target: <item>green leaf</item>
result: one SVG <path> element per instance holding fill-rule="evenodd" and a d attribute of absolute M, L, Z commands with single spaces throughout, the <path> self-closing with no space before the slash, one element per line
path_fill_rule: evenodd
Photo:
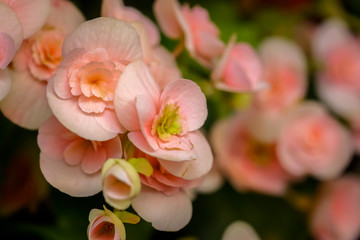
<path fill-rule="evenodd" d="M 131 158 L 127 161 L 140 173 L 143 174 L 148 177 L 149 177 L 152 175 L 153 171 L 153 169 L 151 165 L 147 159 L 143 158 Z"/>

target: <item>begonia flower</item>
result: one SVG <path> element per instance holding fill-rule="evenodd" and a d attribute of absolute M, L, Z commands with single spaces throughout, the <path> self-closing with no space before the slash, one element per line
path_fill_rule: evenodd
<path fill-rule="evenodd" d="M 306 62 L 304 54 L 300 48 L 296 43 L 281 37 L 269 37 L 262 41 L 259 46 L 259 55 L 262 65 L 262 79 L 268 83 L 268 88 L 259 91 L 254 94 L 254 102 L 255 108 L 260 108 L 260 110 L 274 110 L 281 111 L 290 107 L 295 104 L 305 96 L 307 85 L 307 71 Z"/>
<path fill-rule="evenodd" d="M 340 178 L 329 182 L 324 183 L 320 191 L 310 219 L 310 227 L 313 234 L 316 239 L 327 240 L 354 240 L 359 239 L 360 235 L 360 178 L 358 175 L 350 174 L 346 174 Z"/>
<path fill-rule="evenodd" d="M 129 63 L 142 57 L 139 37 L 135 29 L 125 22 L 115 19 L 102 17 L 84 22 L 68 35 L 64 41 L 62 51 L 63 55 L 63 59 L 55 74 L 49 81 L 47 88 L 47 95 L 50 107 L 54 114 L 65 127 L 84 138 L 97 141 L 109 140 L 125 130 L 120 124 L 115 114 L 113 102 L 115 91 L 119 78 Z M 123 82 L 132 82 L 132 80 L 122 76 Z M 122 114 L 127 115 L 124 111 Z"/>
<path fill-rule="evenodd" d="M 234 92 L 250 92 L 259 90 L 266 87 L 267 85 L 261 78 L 262 71 L 262 67 L 258 56 L 254 49 L 250 45 L 246 43 L 235 43 L 235 37 L 232 37 L 228 45 L 221 58 L 214 68 L 211 74 L 211 78 L 214 83 L 216 88 L 227 91 Z"/>
<path fill-rule="evenodd" d="M 201 64 L 208 68 L 212 68 L 217 57 L 221 55 L 224 49 L 224 44 L 219 37 L 219 31 L 215 25 L 210 19 L 207 10 L 199 6 L 194 6 L 192 9 L 187 3 L 181 6 L 177 0 L 156 0 L 154 4 L 154 10 L 155 16 L 164 34 L 171 38 L 175 38 L 176 39 L 181 38 L 190 54 L 193 57 Z"/>
<path fill-rule="evenodd" d="M 4 70 L 0 70 L 0 101 L 7 95 L 10 90 L 11 86 L 12 83 L 10 74 L 8 69 L 2 69 Z"/>
<path fill-rule="evenodd" d="M 293 42 L 284 38 L 276 37 L 269 37 L 261 42 L 259 46 L 259 54 L 263 69 L 262 74 L 262 78 L 268 85 L 268 87 L 254 93 L 250 113 L 245 115 L 251 120 L 246 121 L 249 131 L 259 140 L 265 142 L 273 142 L 277 137 L 282 124 L 282 119 L 284 114 L 304 98 L 306 92 L 307 82 L 307 73 L 305 57 L 301 49 Z"/>
<path fill-rule="evenodd" d="M 123 159 L 108 159 L 105 163 L 102 169 L 102 176 L 103 194 L 106 202 L 113 207 L 117 209 L 125 209 L 129 207 L 133 198 L 135 198 L 139 193 L 141 188 L 141 184 L 138 172 L 136 170 L 130 163 Z"/>
<path fill-rule="evenodd" d="M 171 161 L 198 160 L 198 162 L 206 164 L 213 159 L 204 160 L 202 156 L 207 155 L 208 145 L 206 139 L 196 132 L 203 124 L 207 116 L 206 98 L 199 87 L 193 82 L 189 80 L 181 79 L 170 82 L 162 92 L 159 87 L 151 75 L 149 70 L 143 61 L 138 60 L 129 64 L 120 77 L 115 93 L 114 106 L 120 122 L 129 132 L 128 137 L 133 144 L 142 151 L 152 156 Z"/>
<path fill-rule="evenodd" d="M 159 45 L 160 39 L 160 34 L 155 24 L 147 17 L 135 8 L 124 5 L 123 0 L 102 0 L 101 16 L 106 17 L 111 17 L 122 20 L 126 22 L 131 23 L 137 22 L 143 24 L 146 36 L 149 40 L 150 46 L 155 46 Z"/>
<path fill-rule="evenodd" d="M 44 26 L 37 32 L 24 41 L 12 62 L 11 74 L 12 80 L 12 87 L 6 97 L 1 103 L 0 107 L 4 115 L 13 122 L 25 128 L 32 129 L 37 129 L 52 113 L 47 101 L 46 92 L 46 86 L 48 81 L 56 71 L 62 59 L 61 49 L 64 38 L 68 34 L 78 25 L 85 20 L 81 12 L 77 9 L 73 3 L 63 0 L 52 0 L 49 16 Z"/>
<path fill-rule="evenodd" d="M 220 170 L 227 178 L 236 190 L 241 191 L 252 190 L 268 194 L 279 195 L 284 194 L 288 184 L 293 178 L 280 164 L 275 150 L 276 146 L 276 142 L 266 143 L 262 142 L 254 138 L 247 129 L 245 121 L 248 121 L 244 116 L 239 114 L 230 117 L 226 119 L 221 120 L 214 125 L 211 131 L 211 141 L 215 156 L 215 160 Z"/>
<path fill-rule="evenodd" d="M 278 138 L 277 152 L 281 163 L 284 168 L 291 173 L 297 176 L 301 176 L 309 174 L 321 180 L 325 180 L 334 178 L 340 175 L 349 163 L 353 152 L 353 146 L 350 134 L 347 129 L 343 126 L 335 119 L 328 114 L 326 110 L 321 104 L 314 102 L 304 102 L 291 111 L 285 119 L 284 124 Z"/>
<path fill-rule="evenodd" d="M 352 35 L 344 22 L 339 19 L 330 19 L 319 26 L 314 35 L 313 42 L 313 50 L 314 56 L 319 64 L 319 71 L 317 76 L 316 89 L 319 96 L 323 101 L 331 107 L 331 109 L 344 118 L 350 119 L 360 114 L 360 99 L 359 95 L 360 87 L 360 42 L 358 38 Z"/>
<path fill-rule="evenodd" d="M 114 213 L 109 210 L 105 208 L 104 210 L 96 209 L 92 209 L 89 214 L 89 225 L 87 230 L 88 240 L 126 240 L 126 233 L 125 228 L 122 222 Z"/>
<path fill-rule="evenodd" d="M 253 228 L 252 226 L 245 222 L 241 221 L 238 220 L 233 222 L 228 226 L 226 228 L 222 236 L 222 240 L 260 240 L 260 238 Z"/>
<path fill-rule="evenodd" d="M 48 119 L 39 129 L 38 140 L 38 144 L 41 151 L 40 156 L 40 167 L 43 174 L 47 181 L 53 186 L 63 192 L 72 196 L 88 196 L 93 195 L 101 191 L 102 187 L 101 178 L 101 170 L 106 160 L 110 158 L 122 158 L 122 149 L 120 139 L 118 136 L 112 139 L 105 141 L 93 141 L 85 139 L 68 130 L 53 116 Z"/>

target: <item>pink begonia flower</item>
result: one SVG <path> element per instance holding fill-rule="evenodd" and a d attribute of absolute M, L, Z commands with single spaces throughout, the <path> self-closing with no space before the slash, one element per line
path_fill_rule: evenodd
<path fill-rule="evenodd" d="M 181 79 L 170 82 L 162 92 L 151 74 L 145 63 L 140 59 L 129 64 L 120 77 L 115 93 L 114 104 L 115 110 L 122 125 L 129 131 L 128 137 L 133 144 L 142 151 L 152 156 L 171 161 L 176 161 L 195 160 L 202 164 L 211 166 L 212 159 L 205 160 L 203 156 L 207 155 L 208 147 L 208 143 L 204 137 L 196 131 L 202 126 L 207 116 L 206 98 L 199 87 L 193 82 L 189 80 Z"/>
<path fill-rule="evenodd" d="M 60 124 L 58 120 L 54 117 L 50 117 L 39 129 L 38 140 L 38 144 L 41 150 L 40 157 L 40 167 L 43 174 L 47 181 L 56 188 L 63 192 L 72 196 L 89 196 L 95 194 L 102 190 L 101 177 L 101 170 L 106 160 L 110 158 L 122 158 L 122 148 L 119 136 L 104 142 L 86 140 L 73 133 Z"/>
<path fill-rule="evenodd" d="M 160 39 L 160 34 L 155 24 L 147 17 L 135 8 L 126 6 L 124 5 L 123 0 L 103 0 L 101 10 L 101 16 L 106 17 L 111 17 L 122 20 L 126 22 L 131 23 L 137 22 L 142 24 L 144 26 L 145 32 L 151 46 L 155 46 L 159 45 Z"/>
<path fill-rule="evenodd" d="M 245 119 L 242 115 L 236 115 L 227 119 L 221 120 L 215 124 L 211 132 L 211 141 L 215 156 L 215 160 L 221 170 L 236 190 L 242 191 L 247 190 L 252 190 L 269 194 L 279 195 L 284 193 L 288 184 L 293 178 L 280 166 L 275 150 L 276 146 L 275 142 L 269 143 L 263 143 L 255 139 L 247 130 Z"/>
<path fill-rule="evenodd" d="M 37 32 L 28 38 L 24 40 L 22 45 L 12 62 L 11 75 L 13 81 L 11 90 L 6 97 L 1 103 L 0 107 L 4 115 L 13 122 L 27 129 L 38 129 L 41 125 L 52 113 L 47 101 L 46 92 L 46 86 L 48 81 L 56 71 L 62 59 L 61 49 L 63 41 L 66 35 L 70 33 L 76 26 L 85 21 L 84 17 L 74 4 L 68 1 L 64 1 L 52 0 L 50 12 L 49 16 L 44 26 Z"/>
<path fill-rule="evenodd" d="M 295 104 L 305 96 L 307 85 L 307 71 L 306 62 L 304 54 L 300 48 L 296 43 L 281 37 L 269 37 L 261 42 L 259 46 L 259 56 L 262 63 L 263 70 L 262 75 L 263 80 L 268 83 L 268 88 L 261 91 L 256 92 L 254 96 L 254 107 L 263 110 L 270 110 L 281 111 Z"/>
<path fill-rule="evenodd" d="M 313 44 L 313 50 L 315 58 L 319 63 L 321 68 L 317 77 L 317 84 L 316 89 L 320 98 L 334 110 L 338 114 L 345 118 L 349 119 L 360 114 L 360 98 L 359 94 L 360 88 L 360 43 L 359 39 L 351 34 L 344 22 L 338 19 L 331 19 L 320 25 L 314 35 Z"/>
<path fill-rule="evenodd" d="M 135 198 L 140 192 L 141 188 L 141 184 L 138 172 L 135 169 L 130 163 L 123 159 L 108 159 L 103 166 L 102 171 L 102 182 L 103 194 L 106 202 L 111 206 L 117 209 L 123 210 L 129 207 L 133 198 Z"/>
<path fill-rule="evenodd" d="M 132 149 L 134 157 L 142 157 L 147 159 L 152 166 L 153 170 L 152 175 L 148 177 L 142 174 L 140 176 L 143 186 L 142 190 L 137 198 L 133 200 L 132 205 L 136 212 L 145 220 L 151 222 L 155 229 L 166 231 L 177 231 L 185 226 L 190 221 L 192 214 L 191 197 L 187 195 L 186 190 L 193 189 L 201 184 L 203 180 L 203 176 L 210 170 L 212 162 L 212 155 L 210 146 L 203 146 L 203 161 L 200 159 L 189 161 L 174 162 L 150 156 L 136 148 Z M 204 140 L 206 139 L 197 131 L 196 138 Z M 199 145 L 194 141 L 195 149 Z"/>
<path fill-rule="evenodd" d="M 246 121 L 249 131 L 258 139 L 265 142 L 273 142 L 278 135 L 282 122 L 283 115 L 292 107 L 305 97 L 307 82 L 307 73 L 305 57 L 301 50 L 295 43 L 283 38 L 277 37 L 269 37 L 259 44 L 259 54 L 263 68 L 262 79 L 268 83 L 268 88 L 254 93 L 250 113 L 246 115 L 252 120 Z"/>
<path fill-rule="evenodd" d="M 228 225 L 224 232 L 221 239 L 224 240 L 260 240 L 260 238 L 253 228 L 252 226 L 245 222 L 241 221 L 234 221 L 236 222 L 232 222 L 229 226 Z"/>
<path fill-rule="evenodd" d="M 211 78 L 217 88 L 227 91 L 234 92 L 247 92 L 256 91 L 264 88 L 268 85 L 261 79 L 262 75 L 262 67 L 259 59 L 255 51 L 249 44 L 245 43 L 235 43 L 235 37 L 232 37 L 227 47 L 218 63 L 216 65 L 211 74 Z"/>
<path fill-rule="evenodd" d="M 92 209 L 89 214 L 89 225 L 87 230 L 88 240 L 125 240 L 126 236 L 125 228 L 122 222 L 114 213 L 109 210 L 105 208 L 105 210 L 96 209 Z"/>
<path fill-rule="evenodd" d="M 360 154 L 360 116 L 356 117 L 358 118 L 353 118 L 350 124 L 351 126 L 352 137 L 356 153 L 359 154 Z"/>
<path fill-rule="evenodd" d="M 321 180 L 325 180 L 334 178 L 340 175 L 349 163 L 353 152 L 353 146 L 350 134 L 338 121 L 329 115 L 324 107 L 318 103 L 314 102 L 306 102 L 300 104 L 287 115 L 278 138 L 277 152 L 281 163 L 284 168 L 291 173 L 298 176 L 309 174 Z"/>
<path fill-rule="evenodd" d="M 47 88 L 47 95 L 50 106 L 54 114 L 65 127 L 82 137 L 91 140 L 102 141 L 114 138 L 117 134 L 125 131 L 119 122 L 115 114 L 113 102 L 115 91 L 119 78 L 129 63 L 142 57 L 139 37 L 135 29 L 125 22 L 116 19 L 100 17 L 83 23 L 67 36 L 63 44 L 63 59 L 55 74 L 49 81 Z M 124 82 L 132 82 L 131 78 L 122 77 Z M 122 112 L 123 115 L 127 115 L 127 112 Z"/>
<path fill-rule="evenodd" d="M 320 190 L 319 196 L 312 214 L 310 223 L 310 227 L 315 238 L 323 240 L 354 240 L 359 239 L 360 235 L 360 178 L 358 175 L 350 174 L 346 174 L 340 178 L 330 182 L 325 183 Z"/>
<path fill-rule="evenodd" d="M 140 37 L 143 54 L 143 59 L 157 83 L 158 83 L 161 89 L 164 89 L 166 85 L 170 82 L 181 78 L 181 73 L 177 66 L 174 56 L 164 47 L 160 45 L 155 46 L 151 45 L 148 37 L 145 30 L 144 26 L 140 23 L 132 23 L 132 25 L 137 31 Z"/>
<path fill-rule="evenodd" d="M 154 4 L 154 10 L 155 16 L 164 34 L 171 38 L 183 38 L 185 46 L 191 55 L 193 57 L 201 64 L 208 68 L 212 68 L 217 57 L 221 55 L 224 49 L 224 44 L 219 37 L 219 31 L 215 25 L 210 20 L 207 10 L 199 6 L 195 6 L 191 9 L 187 3 L 181 6 L 177 0 L 156 0 Z"/>

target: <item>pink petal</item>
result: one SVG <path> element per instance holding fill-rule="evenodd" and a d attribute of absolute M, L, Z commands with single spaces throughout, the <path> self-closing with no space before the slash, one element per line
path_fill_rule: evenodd
<path fill-rule="evenodd" d="M 86 114 L 80 109 L 78 105 L 78 101 L 76 97 L 64 100 L 58 97 L 54 90 L 54 81 L 49 81 L 47 88 L 47 96 L 49 103 L 50 107 L 54 114 L 63 125 L 78 135 L 86 139 L 94 140 L 99 141 L 103 141 L 108 140 L 115 137 L 118 133 L 106 130 L 96 119 L 94 114 Z"/>
<path fill-rule="evenodd" d="M 320 25 L 313 37 L 312 43 L 312 47 L 314 55 L 318 60 L 325 60 L 328 54 L 329 50 L 337 46 L 341 46 L 342 44 L 346 43 L 351 36 L 346 23 L 339 19 L 334 18 L 327 21 Z"/>
<path fill-rule="evenodd" d="M 63 158 L 63 154 L 70 141 L 72 141 L 78 137 L 67 129 L 62 125 L 60 123 L 56 118 L 57 117 L 52 116 L 46 121 L 42 125 L 39 129 L 37 139 L 38 145 L 41 151 L 46 155 L 52 158 L 61 159 Z"/>
<path fill-rule="evenodd" d="M 66 35 L 70 33 L 73 30 L 80 24 L 85 21 L 85 18 L 81 11 L 73 3 L 69 1 L 57 0 L 51 0 L 51 6 L 49 16 L 46 22 L 46 24 L 62 29 Z"/>
<path fill-rule="evenodd" d="M 183 31 L 178 19 L 179 16 L 181 16 L 179 3 L 175 0 L 156 0 L 153 6 L 154 13 L 158 23 L 160 26 L 165 35 L 166 35 L 171 38 L 177 38 L 181 37 Z"/>
<path fill-rule="evenodd" d="M 9 34 L 2 32 L 0 32 L 0 50 L 1 54 L 0 59 L 0 68 L 3 69 L 8 66 L 8 65 L 13 58 L 15 54 L 16 50 L 15 48 L 15 44 L 12 38 Z"/>
<path fill-rule="evenodd" d="M 109 109 L 107 108 L 101 113 L 96 115 L 95 118 L 98 123 L 107 130 L 113 132 L 122 133 L 126 132 L 126 129 L 122 126 L 117 118 L 115 111 L 113 109 Z"/>
<path fill-rule="evenodd" d="M 64 156 L 64 161 L 68 164 L 72 166 L 75 166 L 79 164 L 84 158 L 85 153 L 90 144 L 89 144 L 87 140 L 80 138 L 78 138 L 67 145 L 63 154 Z"/>
<path fill-rule="evenodd" d="M 23 29 L 19 19 L 12 9 L 4 3 L 0 1 L 0 22 L 3 23 L 0 27 L 0 32 L 2 32 L 8 34 L 12 39 L 14 43 L 14 47 L 16 52 L 20 47 L 23 39 Z"/>
<path fill-rule="evenodd" d="M 306 60 L 303 52 L 298 45 L 291 41 L 285 38 L 277 37 L 269 37 L 262 41 L 261 45 L 259 47 L 259 55 L 264 65 L 279 65 L 283 64 L 292 66 L 294 68 L 301 74 L 306 74 L 307 68 L 306 64 Z"/>
<path fill-rule="evenodd" d="M 232 223 L 226 228 L 222 237 L 222 240 L 235 240 L 239 239 L 244 240 L 260 240 L 259 236 L 257 234 L 251 225 L 250 225 L 245 222 L 240 221 L 236 221 Z"/>
<path fill-rule="evenodd" d="M 24 39 L 29 37 L 41 28 L 45 22 L 48 16 L 50 9 L 50 0 L 23 0 L 19 1 L 7 0 L 1 0 L 14 10 L 22 25 L 23 31 L 23 37 Z"/>
<path fill-rule="evenodd" d="M 96 97 L 85 97 L 84 95 L 80 95 L 78 99 L 78 104 L 82 111 L 86 113 L 101 113 L 105 110 L 106 104 L 103 100 Z"/>
<path fill-rule="evenodd" d="M 152 102 L 152 100 L 150 96 L 146 95 L 138 95 L 135 101 L 141 128 L 141 130 L 146 140 L 151 147 L 152 149 L 157 150 L 159 146 L 158 145 L 156 138 L 151 134 L 152 126 L 155 117 L 157 113 L 156 110 L 155 106 Z"/>
<path fill-rule="evenodd" d="M 152 189 L 148 187 L 143 186 L 140 194 L 132 201 L 132 206 L 139 215 L 145 220 L 152 223 L 152 226 L 156 229 L 162 231 L 177 231 L 186 226 L 190 220 L 192 215 L 192 204 L 188 196 L 183 192 L 177 192 L 176 194 L 169 196 L 165 195 L 162 193 Z"/>
<path fill-rule="evenodd" d="M 213 162 L 213 158 L 212 151 L 208 142 L 204 136 L 200 131 L 197 131 L 192 133 L 188 133 L 188 137 L 194 146 L 194 150 L 198 153 L 198 158 L 194 160 L 190 161 L 186 161 L 180 162 L 170 161 L 159 159 L 159 161 L 163 168 L 172 174 L 179 177 L 189 180 L 195 179 L 201 177 L 209 172 L 212 166 Z"/>
<path fill-rule="evenodd" d="M 91 196 L 101 191 L 101 173 L 94 174 L 90 175 L 84 173 L 79 165 L 74 167 L 67 164 L 62 160 L 49 157 L 46 154 L 42 153 L 40 155 L 40 168 L 46 180 L 53 186 L 63 192 L 69 195 L 76 197 L 84 197 Z"/>
<path fill-rule="evenodd" d="M 13 83 L 9 93 L 3 100 L 0 104 L 1 109 L 5 116 L 15 123 L 22 127 L 29 129 L 38 129 L 45 120 L 53 114 L 48 104 L 46 94 L 46 83 L 35 79 L 28 72 L 24 71 L 22 72 L 12 72 L 11 75 L 13 79 Z"/>
<path fill-rule="evenodd" d="M 146 65 L 142 60 L 137 60 L 130 63 L 124 70 L 119 80 L 117 87 L 115 91 L 114 101 L 114 105 L 118 118 L 120 122 L 127 130 L 132 131 L 136 131 L 140 130 L 140 125 L 136 110 L 135 101 L 136 97 L 140 95 L 148 95 L 152 99 L 152 103 L 157 109 L 159 104 L 160 92 L 159 86 L 156 83 Z"/>
<path fill-rule="evenodd" d="M 185 119 L 187 126 L 187 131 L 192 131 L 200 128 L 204 123 L 207 117 L 207 111 L 206 100 L 205 96 L 201 91 L 200 87 L 195 83 L 190 80 L 181 79 L 183 80 L 174 81 L 168 84 L 164 90 L 161 96 L 161 102 L 168 100 L 174 101 L 179 107 L 179 113 L 181 118 Z"/>
<path fill-rule="evenodd" d="M 0 70 L 0 101 L 7 95 L 11 88 L 12 83 L 10 74 L 8 69 L 2 69 L 4 70 Z"/>
<path fill-rule="evenodd" d="M 63 44 L 63 55 L 64 57 L 75 49 L 83 48 L 88 51 L 97 49 L 98 48 L 104 49 L 109 55 L 110 60 L 116 61 L 124 63 L 132 61 L 141 58 L 141 46 L 139 37 L 135 29 L 130 25 L 122 21 L 116 19 L 100 17 L 100 18 L 93 19 L 80 24 L 65 40 Z"/>
<path fill-rule="evenodd" d="M 91 146 L 86 149 L 81 165 L 82 170 L 87 174 L 93 174 L 101 170 L 102 167 L 104 163 L 107 159 L 107 157 L 105 149 L 101 148 L 97 148 L 96 150 Z"/>
<path fill-rule="evenodd" d="M 360 115 L 360 97 L 356 91 L 350 91 L 339 86 L 335 84 L 333 84 L 324 77 L 320 75 L 317 83 L 316 90 L 319 96 L 326 104 L 330 106 L 333 111 L 342 116 L 348 119 L 354 118 Z"/>
<path fill-rule="evenodd" d="M 175 150 L 164 150 L 160 148 L 159 148 L 155 151 L 152 149 L 146 140 L 142 132 L 138 131 L 139 132 L 129 132 L 128 137 L 133 144 L 142 151 L 149 155 L 157 158 L 164 159 L 171 161 L 185 161 L 194 160 L 198 158 L 198 153 L 193 149 L 189 151 Z"/>

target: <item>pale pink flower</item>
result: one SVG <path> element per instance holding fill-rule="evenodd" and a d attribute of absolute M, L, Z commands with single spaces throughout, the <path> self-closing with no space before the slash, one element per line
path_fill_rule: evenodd
<path fill-rule="evenodd" d="M 127 67 L 128 64 L 134 60 L 142 57 L 139 37 L 135 29 L 125 22 L 115 19 L 102 17 L 85 22 L 80 25 L 70 34 L 66 38 L 64 42 L 62 51 L 63 55 L 63 59 L 54 76 L 51 78 L 47 87 L 47 95 L 50 106 L 54 114 L 64 126 L 80 136 L 90 140 L 102 141 L 110 139 L 125 131 L 119 122 L 115 114 L 113 102 L 115 91 L 119 78 Z M 124 82 L 133 80 L 124 78 Z"/>
<path fill-rule="evenodd" d="M 310 227 L 315 238 L 321 240 L 354 240 L 359 239 L 360 235 L 360 179 L 358 175 L 348 174 L 340 178 L 330 182 L 325 183 L 320 190 L 317 202 L 311 216 Z"/>
<path fill-rule="evenodd" d="M 259 55 L 262 62 L 263 69 L 261 78 L 268 84 L 268 88 L 258 91 L 254 93 L 250 112 L 245 116 L 252 120 L 245 121 L 250 132 L 258 139 L 265 142 L 273 142 L 277 137 L 282 124 L 282 119 L 286 112 L 299 102 L 300 102 L 306 93 L 307 81 L 306 61 L 303 52 L 295 43 L 283 38 L 277 37 L 269 37 L 259 44 Z"/>
<path fill-rule="evenodd" d="M 114 106 L 120 122 L 130 132 L 128 136 L 131 142 L 142 151 L 152 156 L 171 161 L 176 161 L 195 160 L 208 166 L 211 166 L 212 159 L 205 160 L 202 156 L 207 155 L 208 148 L 208 144 L 205 138 L 199 133 L 196 130 L 202 126 L 207 116 L 206 98 L 199 87 L 193 82 L 189 80 L 181 79 L 171 82 L 161 91 L 144 62 L 139 60 L 129 64 L 121 76 L 115 94 Z"/>
<path fill-rule="evenodd" d="M 109 210 L 105 208 L 105 210 L 92 209 L 89 214 L 89 225 L 87 230 L 88 240 L 125 240 L 126 236 L 125 228 L 122 222 L 114 213 Z"/>
<path fill-rule="evenodd" d="M 263 143 L 254 138 L 247 129 L 244 116 L 240 115 L 236 115 L 220 121 L 215 124 L 211 132 L 211 141 L 215 156 L 215 160 L 221 170 L 236 190 L 240 191 L 251 190 L 269 194 L 279 195 L 284 193 L 288 184 L 292 178 L 280 165 L 275 150 L 276 146 L 275 142 L 269 143 Z"/>
<path fill-rule="evenodd" d="M 215 25 L 210 20 L 207 10 L 199 6 L 195 6 L 191 8 L 185 3 L 182 7 L 177 0 L 157 0 L 154 4 L 154 12 L 158 22 L 165 35 L 171 38 L 183 38 L 185 46 L 191 55 L 193 57 L 201 64 L 208 68 L 213 67 L 215 59 L 221 55 L 224 49 L 224 44 L 219 38 L 219 31 Z"/>
<path fill-rule="evenodd" d="M 245 222 L 241 221 L 238 220 L 233 222 L 229 225 L 226 228 L 222 236 L 222 240 L 260 240 L 260 238 L 252 226 Z"/>
<path fill-rule="evenodd" d="M 360 114 L 360 99 L 359 95 L 360 85 L 360 42 L 358 38 L 352 35 L 344 22 L 338 19 L 331 19 L 320 25 L 314 35 L 313 44 L 313 49 L 314 55 L 320 66 L 320 70 L 317 77 L 317 91 L 321 99 L 327 104 L 338 114 L 349 119 Z"/>
<path fill-rule="evenodd" d="M 1 70 L 0 71 L 0 101 L 7 95 L 10 90 L 12 82 L 11 79 L 10 73 L 8 69 L 3 69 Z"/>
<path fill-rule="evenodd" d="M 353 118 L 350 124 L 351 126 L 352 137 L 355 149 L 355 152 L 356 150 L 357 154 L 360 154 L 360 119 L 358 116 L 357 118 Z"/>
<path fill-rule="evenodd" d="M 261 78 L 262 71 L 262 67 L 259 59 L 256 52 L 249 44 L 245 43 L 235 43 L 235 37 L 232 37 L 227 47 L 218 63 L 216 65 L 211 74 L 211 78 L 217 88 L 227 91 L 234 92 L 249 92 L 259 90 L 267 86 Z"/>
<path fill-rule="evenodd" d="M 46 88 L 47 82 L 56 71 L 62 59 L 61 49 L 64 38 L 68 34 L 78 25 L 85 20 L 81 12 L 76 8 L 74 4 L 68 1 L 62 1 L 52 0 L 50 12 L 49 16 L 44 26 L 37 32 L 24 41 L 21 47 L 12 62 L 11 75 L 13 80 L 11 89 L 6 98 L 2 101 L 0 106 L 3 113 L 6 117 L 15 123 L 25 128 L 32 129 L 37 129 L 52 113 L 47 101 L 46 94 Z"/>
<path fill-rule="evenodd" d="M 123 0 L 102 0 L 101 16 L 106 17 L 111 17 L 122 20 L 129 23 L 138 23 L 143 24 L 146 36 L 149 40 L 150 46 L 155 46 L 159 45 L 160 39 L 160 34 L 155 24 L 147 17 L 135 8 L 124 5 Z"/>
<path fill-rule="evenodd" d="M 39 128 L 38 143 L 41 151 L 40 156 L 40 167 L 43 174 L 47 181 L 56 188 L 63 192 L 72 196 L 89 196 L 95 194 L 102 190 L 101 177 L 101 170 L 105 161 L 109 158 L 122 158 L 122 149 L 120 139 L 118 136 L 110 140 L 101 142 L 97 141 L 92 141 L 84 139 L 62 126 L 55 117 L 51 117 Z"/>
<path fill-rule="evenodd" d="M 353 153 L 353 147 L 350 135 L 347 129 L 341 125 L 338 121 L 329 115 L 324 107 L 318 103 L 314 102 L 304 102 L 291 111 L 286 117 L 278 139 L 277 152 L 281 163 L 284 168 L 291 173 L 298 176 L 309 174 L 317 178 L 322 180 L 335 178 L 341 174 L 350 161 Z"/>
<path fill-rule="evenodd" d="M 257 92 L 254 95 L 254 107 L 260 110 L 265 110 L 282 111 L 294 105 L 305 96 L 307 84 L 307 73 L 305 56 L 300 48 L 296 43 L 281 37 L 269 37 L 261 42 L 259 46 L 259 56 L 262 63 L 263 70 L 262 75 L 263 80 L 268 83 L 268 88 Z"/>

